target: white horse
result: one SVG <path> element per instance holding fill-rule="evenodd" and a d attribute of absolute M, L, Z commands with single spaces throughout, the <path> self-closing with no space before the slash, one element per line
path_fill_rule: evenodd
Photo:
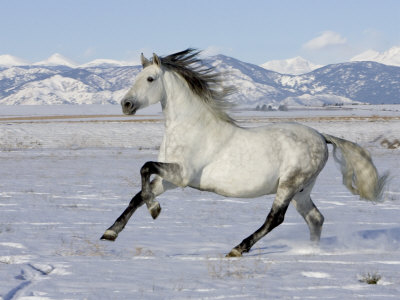
<path fill-rule="evenodd" d="M 311 241 L 319 241 L 324 218 L 311 200 L 310 195 L 317 176 L 324 167 L 328 157 L 327 143 L 333 144 L 335 154 L 341 149 L 341 156 L 335 155 L 342 168 L 343 182 L 349 190 L 365 199 L 375 201 L 380 197 L 386 176 L 379 177 L 376 169 L 367 151 L 356 144 L 330 135 L 320 133 L 311 128 L 295 123 L 272 124 L 268 126 L 253 128 L 245 128 L 238 126 L 226 112 L 228 102 L 224 99 L 233 89 L 221 87 L 221 75 L 205 65 L 198 57 L 199 52 L 189 49 L 164 57 L 159 57 L 154 54 L 151 62 L 141 55 L 143 70 L 138 76 L 133 86 L 121 101 L 124 114 L 132 115 L 139 109 L 160 102 L 165 116 L 165 133 L 161 146 L 157 162 L 146 162 L 141 169 L 142 187 L 141 191 L 135 195 L 124 212 L 104 234 L 101 239 L 115 240 L 124 227 L 135 210 L 145 203 L 154 219 L 160 214 L 161 207 L 154 199 L 168 189 L 175 187 L 190 187 L 211 192 L 230 197 L 243 197 L 248 198 L 271 194 L 276 194 L 273 204 L 264 224 L 255 232 L 231 250 L 228 256 L 241 256 L 243 252 L 248 252 L 253 245 L 274 228 L 283 222 L 285 213 L 291 202 L 309 226 Z M 156 175 L 151 182 L 150 175 Z"/>

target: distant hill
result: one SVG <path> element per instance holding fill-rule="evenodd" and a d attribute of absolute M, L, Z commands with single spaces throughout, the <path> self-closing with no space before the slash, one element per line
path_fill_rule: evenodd
<path fill-rule="evenodd" d="M 264 69 L 275 71 L 279 73 L 284 74 L 298 75 L 307 73 L 312 71 L 318 68 L 322 67 L 322 65 L 317 65 L 310 62 L 299 56 L 293 58 L 282 60 L 275 60 L 269 61 L 261 65 Z"/>
<path fill-rule="evenodd" d="M 231 96 L 231 101 L 242 107 L 256 108 L 256 106 L 269 105 L 277 107 L 283 104 L 290 105 L 317 105 L 350 103 L 391 104 L 400 104 L 400 67 L 386 65 L 374 62 L 358 61 L 325 66 L 301 75 L 287 75 L 279 73 L 223 55 L 218 55 L 207 59 L 207 63 L 215 66 L 218 71 L 227 72 L 225 76 L 227 84 L 236 86 L 238 92 Z M 0 62 L 0 104 L 14 105 L 19 104 L 75 104 L 118 103 L 133 83 L 136 75 L 140 72 L 142 66 L 130 66 L 117 61 L 101 60 L 81 66 L 77 66 L 67 59 L 58 54 L 45 61 L 32 65 L 23 65 L 23 61 L 10 56 L 0 56 L 7 64 Z"/>

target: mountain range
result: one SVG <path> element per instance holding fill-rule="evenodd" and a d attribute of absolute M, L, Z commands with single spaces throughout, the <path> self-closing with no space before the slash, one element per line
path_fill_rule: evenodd
<path fill-rule="evenodd" d="M 324 66 L 322 65 L 315 64 L 299 56 L 297 57 L 281 60 L 274 60 L 268 61 L 260 66 L 264 67 L 263 68 L 277 72 L 283 74 L 299 75 L 307 73 Z M 379 52 L 371 49 L 363 52 L 349 59 L 350 62 L 355 61 L 371 61 L 380 63 L 388 65 L 396 66 L 400 67 L 400 46 L 395 46 L 384 52 Z"/>
<path fill-rule="evenodd" d="M 282 60 L 272 60 L 265 63 L 260 66 L 265 69 L 278 72 L 282 74 L 299 75 L 307 73 L 319 68 L 323 66 L 321 65 L 313 64 L 313 63 L 299 56 L 293 58 Z"/>
<path fill-rule="evenodd" d="M 206 63 L 215 67 L 217 71 L 224 72 L 226 83 L 237 87 L 237 93 L 231 96 L 231 101 L 242 107 L 254 108 L 257 106 L 268 105 L 275 108 L 281 105 L 317 105 L 354 103 L 389 104 L 400 104 L 400 67 L 387 65 L 371 61 L 354 61 L 324 66 L 311 65 L 311 71 L 305 74 L 291 75 L 268 70 L 263 67 L 244 62 L 224 55 L 217 55 L 206 59 Z M 19 104 L 71 104 L 118 103 L 133 83 L 136 75 L 140 72 L 142 66 L 130 65 L 125 62 L 110 60 L 97 60 L 80 66 L 58 54 L 56 54 L 45 61 L 33 64 L 28 64 L 24 61 L 8 55 L 0 55 L 0 104 L 14 105 Z M 302 59 L 297 59 L 293 62 L 305 63 Z"/>

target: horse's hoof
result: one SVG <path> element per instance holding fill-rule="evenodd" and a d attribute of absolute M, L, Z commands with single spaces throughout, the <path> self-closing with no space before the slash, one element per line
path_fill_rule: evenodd
<path fill-rule="evenodd" d="M 160 202 L 154 201 L 150 207 L 148 209 L 153 219 L 156 219 L 159 215 L 161 211 L 161 207 L 159 203 Z"/>
<path fill-rule="evenodd" d="M 118 236 L 118 235 L 115 231 L 111 230 L 106 230 L 106 231 L 101 238 L 101 240 L 115 241 L 115 240 Z"/>
<path fill-rule="evenodd" d="M 231 250 L 230 253 L 227 254 L 226 257 L 242 257 L 242 253 L 238 250 L 234 248 L 234 249 Z"/>

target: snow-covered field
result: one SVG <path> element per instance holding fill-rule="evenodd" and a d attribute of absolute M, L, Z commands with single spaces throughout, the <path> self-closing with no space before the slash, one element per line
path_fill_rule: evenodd
<path fill-rule="evenodd" d="M 158 198 L 164 210 L 154 222 L 145 208 L 139 209 L 114 243 L 98 240 L 104 231 L 118 217 L 140 185 L 139 169 L 144 162 L 155 159 L 163 132 L 162 118 L 155 109 L 141 112 L 142 116 L 122 117 L 119 106 L 0 106 L 0 298 L 5 300 L 18 299 L 324 299 L 398 299 L 400 295 L 400 152 L 396 142 L 400 137 L 400 106 L 363 106 L 334 110 L 301 110 L 285 112 L 237 112 L 236 116 L 243 126 L 256 126 L 273 122 L 296 120 L 324 132 L 356 141 L 370 151 L 379 170 L 392 172 L 384 203 L 367 203 L 350 194 L 341 183 L 341 175 L 331 158 L 322 172 L 313 191 L 313 199 L 325 217 L 321 243 L 318 248 L 309 244 L 307 225 L 293 208 L 289 208 L 284 223 L 255 245 L 251 252 L 237 259 L 223 257 L 228 251 L 262 224 L 272 204 L 273 196 L 251 199 L 227 198 L 191 189 L 177 189 L 168 192 Z M 369 274 L 381 277 L 377 284 L 368 284 L 363 281 Z"/>

